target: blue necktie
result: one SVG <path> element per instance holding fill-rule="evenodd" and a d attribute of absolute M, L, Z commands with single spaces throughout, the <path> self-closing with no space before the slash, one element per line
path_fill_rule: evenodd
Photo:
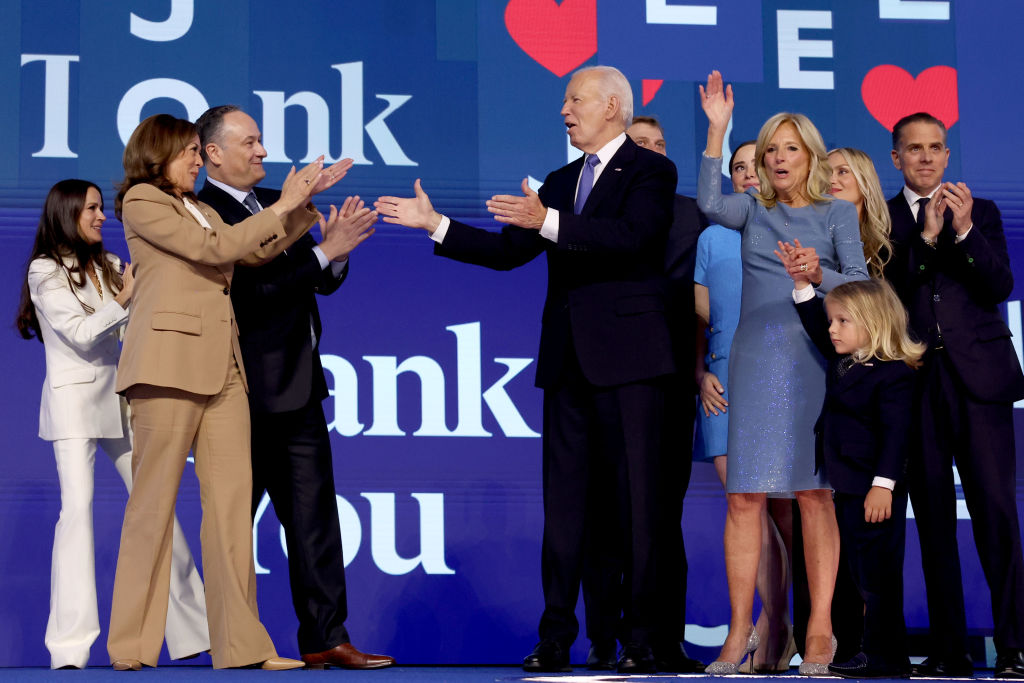
<path fill-rule="evenodd" d="M 580 214 L 594 185 L 594 167 L 601 162 L 598 156 L 596 155 L 589 155 L 585 161 L 581 175 L 576 200 L 574 206 L 574 214 Z"/>
<path fill-rule="evenodd" d="M 260 212 L 260 207 L 256 199 L 254 192 L 250 191 L 243 199 L 243 205 L 254 215 Z"/>

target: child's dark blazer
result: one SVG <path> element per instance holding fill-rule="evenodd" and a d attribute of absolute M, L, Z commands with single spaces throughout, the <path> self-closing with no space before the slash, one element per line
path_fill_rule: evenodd
<path fill-rule="evenodd" d="M 805 329 L 820 351 L 829 360 L 829 369 L 826 375 L 826 396 L 824 406 L 815 426 L 818 464 L 824 463 L 826 475 L 834 491 L 851 494 L 865 494 L 871 489 L 873 477 L 878 476 L 902 482 L 905 476 L 908 443 L 912 437 L 912 420 L 914 371 L 902 361 L 881 361 L 874 359 L 864 363 L 855 363 L 841 378 L 837 377 L 836 366 L 843 357 L 837 354 L 830 340 L 827 319 L 821 299 L 816 298 L 796 305 Z"/>

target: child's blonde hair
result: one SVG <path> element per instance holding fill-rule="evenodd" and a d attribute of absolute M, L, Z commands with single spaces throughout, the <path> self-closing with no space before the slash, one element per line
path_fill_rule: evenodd
<path fill-rule="evenodd" d="M 852 353 L 856 361 L 863 363 L 873 358 L 883 361 L 902 361 L 912 368 L 919 368 L 926 345 L 911 338 L 908 328 L 908 316 L 900 300 L 890 285 L 884 280 L 870 279 L 845 283 L 836 287 L 828 293 L 824 300 L 845 307 L 853 321 L 866 329 L 869 340 L 867 346 Z"/>

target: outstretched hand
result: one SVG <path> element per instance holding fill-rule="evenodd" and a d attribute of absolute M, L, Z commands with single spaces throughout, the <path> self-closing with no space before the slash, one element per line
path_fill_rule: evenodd
<path fill-rule="evenodd" d="M 528 179 L 524 178 L 521 185 L 523 196 L 509 195 L 494 195 L 486 204 L 488 211 L 494 215 L 496 221 L 525 228 L 538 230 L 542 227 L 547 214 L 547 210 L 542 203 L 537 193 L 529 187 Z"/>
<path fill-rule="evenodd" d="M 380 196 L 373 204 L 385 223 L 398 224 L 408 227 L 427 230 L 431 235 L 440 224 L 442 217 L 433 207 L 428 195 L 422 188 L 420 179 L 415 179 L 414 184 L 414 198 L 404 198 L 392 196 Z"/>

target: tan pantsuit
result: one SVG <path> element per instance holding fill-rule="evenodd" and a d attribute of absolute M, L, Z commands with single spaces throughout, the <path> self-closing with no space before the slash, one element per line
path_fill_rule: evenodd
<path fill-rule="evenodd" d="M 122 215 L 136 276 L 132 307 L 117 377 L 117 390 L 126 393 L 131 403 L 135 438 L 132 462 L 134 485 L 126 508 L 116 573 L 108 645 L 111 661 L 130 658 L 155 667 L 162 644 L 167 606 L 174 504 L 188 452 L 193 448 L 203 511 L 201 541 L 212 659 L 215 669 L 260 663 L 277 655 L 258 615 L 250 517 L 251 479 L 249 414 L 244 375 L 229 292 L 235 261 L 258 262 L 278 254 L 311 227 L 317 215 L 310 210 L 291 212 L 283 223 L 269 210 L 230 228 L 206 205 L 195 203 L 211 228 L 203 227 L 182 201 L 149 185 L 136 185 L 125 194 Z"/>

